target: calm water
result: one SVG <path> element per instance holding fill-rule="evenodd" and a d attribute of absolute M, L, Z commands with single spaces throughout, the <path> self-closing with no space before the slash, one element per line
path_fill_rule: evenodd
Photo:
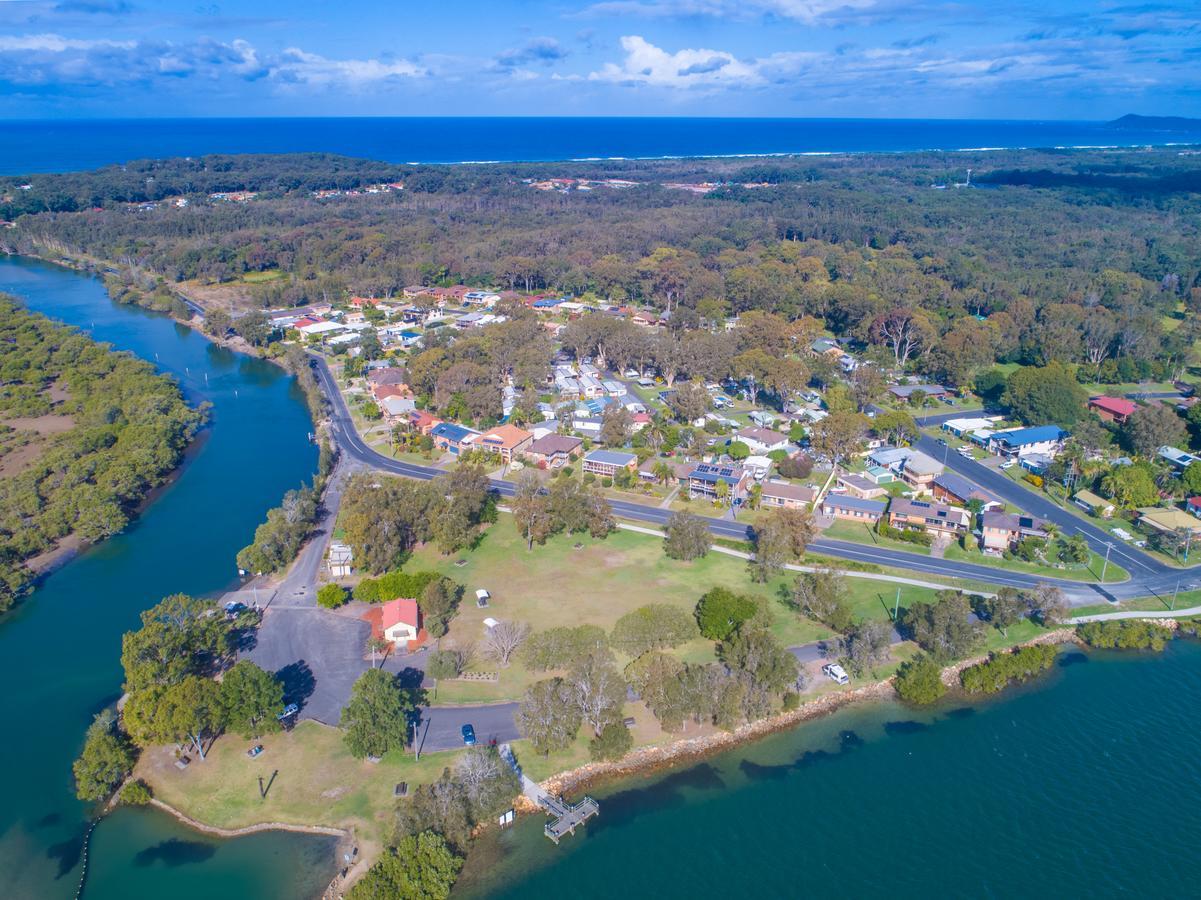
<path fill-rule="evenodd" d="M 598 794 L 602 814 L 587 831 L 555 847 L 541 835 L 541 821 L 530 819 L 479 850 L 461 884 L 463 895 L 511 898 L 548 897 L 565 884 L 573 898 L 611 898 L 617 885 L 626 896 L 751 898 L 816 896 L 860 898 L 1197 896 L 1195 853 L 1201 842 L 1201 774 L 1195 760 L 1201 733 L 1201 644 L 1177 643 L 1161 657 L 1069 654 L 1047 679 L 981 707 L 919 715 L 897 706 L 850 710 L 729 755 L 651 779 L 628 782 Z"/>
<path fill-rule="evenodd" d="M 87 809 L 74 799 L 70 766 L 93 714 L 116 699 L 120 685 L 120 635 L 138 624 L 138 613 L 171 592 L 207 593 L 222 589 L 235 576 L 234 555 L 285 491 L 310 477 L 316 466 L 316 450 L 305 440 L 311 424 L 293 381 L 274 366 L 222 350 L 167 318 L 111 303 L 97 280 L 59 268 L 0 257 L 0 290 L 19 295 L 32 308 L 78 326 L 177 375 L 191 401 L 210 400 L 214 405 L 213 421 L 178 478 L 127 532 L 89 551 L 52 575 L 15 613 L 0 621 L 0 706 L 5 738 L 0 744 L 0 896 L 7 898 L 74 897 Z M 332 862 L 328 842 L 296 835 L 261 835 L 235 841 L 214 841 L 186 831 L 161 813 L 120 810 L 100 825 L 93 838 L 86 898 L 257 896 L 284 898 L 310 895 L 324 887 Z"/>
<path fill-rule="evenodd" d="M 393 162 L 452 163 L 490 161 L 535 161 L 617 157 L 626 158 L 1035 147 L 1132 146 L 1201 142 L 1201 125 L 1189 131 L 1117 130 L 1099 122 L 1073 121 L 703 118 L 551 118 L 400 118 L 289 118 L 8 121 L 0 124 L 0 174 L 80 170 L 137 159 L 219 153 L 274 153 L 320 151 Z"/>

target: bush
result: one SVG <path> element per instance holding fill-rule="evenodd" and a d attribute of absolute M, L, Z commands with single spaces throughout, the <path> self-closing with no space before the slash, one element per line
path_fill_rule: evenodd
<path fill-rule="evenodd" d="M 666 604 L 650 604 L 632 611 L 623 616 L 615 623 L 610 640 L 612 647 L 634 658 L 649 650 L 667 647 L 675 647 L 696 637 L 698 633 L 695 621 L 685 610 Z"/>
<path fill-rule="evenodd" d="M 1058 648 L 1053 645 L 1033 645 L 1019 648 L 1009 653 L 992 653 L 988 661 L 962 670 L 960 677 L 964 689 L 970 693 L 997 693 L 1013 681 L 1024 681 L 1051 667 L 1058 653 Z"/>
<path fill-rule="evenodd" d="M 941 668 L 933 658 L 925 654 L 920 654 L 899 667 L 895 682 L 895 689 L 903 701 L 916 705 L 928 705 L 934 703 L 945 694 L 946 688 L 941 679 Z"/>
<path fill-rule="evenodd" d="M 1032 473 L 1030 473 L 1024 476 L 1024 480 L 1036 487 L 1042 488 L 1045 480 L 1039 475 Z"/>
<path fill-rule="evenodd" d="M 923 546 L 931 546 L 933 542 L 933 536 L 925 531 L 913 529 L 898 529 L 891 526 L 885 519 L 881 518 L 877 526 L 877 533 L 884 537 L 899 541 L 911 543 Z"/>
<path fill-rule="evenodd" d="M 1091 647 L 1109 649 L 1149 649 L 1160 652 L 1169 640 L 1174 636 L 1171 628 L 1148 620 L 1115 620 L 1111 621 L 1090 622 L 1079 625 L 1076 630 L 1080 638 Z"/>
<path fill-rule="evenodd" d="M 613 485 L 613 479 L 607 476 L 603 476 L 601 480 L 601 486 L 604 488 L 611 488 Z"/>
<path fill-rule="evenodd" d="M 595 761 L 610 761 L 620 759 L 633 747 L 633 735 L 622 722 L 607 724 L 598 736 L 594 737 L 589 744 L 591 758 Z"/>
<path fill-rule="evenodd" d="M 599 626 L 591 625 L 573 627 L 557 627 L 531 635 L 521 649 L 522 658 L 531 670 L 546 670 L 567 668 L 594 650 L 608 648 L 607 636 Z"/>
<path fill-rule="evenodd" d="M 442 577 L 439 573 L 428 571 L 409 573 L 397 570 L 376 578 L 365 578 L 354 588 L 353 595 L 356 600 L 370 603 L 385 602 L 398 598 L 421 598 L 427 586 Z"/>
<path fill-rule="evenodd" d="M 696 618 L 702 635 L 710 640 L 725 641 L 745 622 L 755 617 L 761 608 L 753 597 L 737 594 L 725 587 L 715 587 L 702 596 L 696 608 Z"/>
<path fill-rule="evenodd" d="M 345 604 L 348 599 L 347 591 L 339 584 L 329 583 L 322 586 L 317 593 L 317 604 L 323 608 L 330 609 L 335 609 Z"/>
<path fill-rule="evenodd" d="M 148 804 L 152 797 L 152 793 L 148 785 L 139 779 L 127 783 L 121 791 L 119 797 L 121 803 L 133 806 L 140 806 Z"/>
<path fill-rule="evenodd" d="M 794 691 L 789 691 L 784 693 L 782 700 L 783 704 L 783 711 L 788 712 L 793 711 L 799 708 L 800 704 L 800 695 Z"/>

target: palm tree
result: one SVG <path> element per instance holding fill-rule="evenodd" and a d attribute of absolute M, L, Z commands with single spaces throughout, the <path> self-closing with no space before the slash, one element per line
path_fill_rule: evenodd
<path fill-rule="evenodd" d="M 674 472 L 671 466 L 664 460 L 659 460 L 653 468 L 652 473 L 657 481 L 666 486 L 674 477 Z"/>

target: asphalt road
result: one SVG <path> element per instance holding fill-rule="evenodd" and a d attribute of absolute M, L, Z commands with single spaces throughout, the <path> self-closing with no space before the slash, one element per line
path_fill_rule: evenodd
<path fill-rule="evenodd" d="M 514 716 L 519 706 L 516 702 L 482 706 L 462 707 L 435 706 L 424 710 L 419 725 L 419 751 L 426 752 L 456 749 L 464 746 L 461 730 L 464 724 L 472 724 L 478 744 L 485 744 L 492 740 L 501 743 L 517 740 L 521 737 L 516 725 Z"/>

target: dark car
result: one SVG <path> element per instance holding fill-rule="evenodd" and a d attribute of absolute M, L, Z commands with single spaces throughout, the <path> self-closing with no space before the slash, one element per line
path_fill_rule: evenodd
<path fill-rule="evenodd" d="M 463 741 L 466 746 L 473 746 L 476 742 L 476 737 L 472 724 L 464 724 L 461 730 Z"/>

